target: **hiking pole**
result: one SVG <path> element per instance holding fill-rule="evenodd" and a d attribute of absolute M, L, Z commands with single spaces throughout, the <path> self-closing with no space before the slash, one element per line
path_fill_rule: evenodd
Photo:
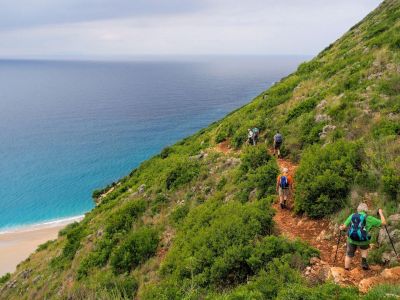
<path fill-rule="evenodd" d="M 386 225 L 384 225 L 386 231 L 392 246 L 394 251 L 396 255 L 397 258 L 398 256 L 398 255 L 393 242 L 392 238 L 391 238 L 388 230 Z"/>
<path fill-rule="evenodd" d="M 333 263 L 335 264 L 336 262 L 338 251 L 339 246 L 342 233 L 341 229 L 340 231 L 339 229 L 339 235 L 337 245 L 336 252 L 335 256 L 334 261 Z"/>

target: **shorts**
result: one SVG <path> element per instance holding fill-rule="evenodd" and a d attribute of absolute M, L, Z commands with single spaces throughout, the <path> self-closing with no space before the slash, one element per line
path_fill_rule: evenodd
<path fill-rule="evenodd" d="M 289 188 L 282 189 L 284 188 L 279 187 L 278 192 L 279 192 L 279 196 L 283 196 L 287 198 L 289 195 Z"/>
<path fill-rule="evenodd" d="M 280 142 L 274 142 L 274 149 L 279 149 L 280 148 L 282 143 Z"/>
<path fill-rule="evenodd" d="M 367 250 L 369 247 L 369 245 L 358 245 L 352 244 L 348 242 L 347 241 L 347 246 L 346 255 L 349 257 L 354 257 L 356 251 L 358 247 L 363 250 Z"/>

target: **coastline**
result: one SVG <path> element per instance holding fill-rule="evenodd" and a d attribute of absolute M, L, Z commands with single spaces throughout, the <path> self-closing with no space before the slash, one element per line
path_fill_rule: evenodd
<path fill-rule="evenodd" d="M 12 228 L 0 231 L 0 276 L 1 276 L 9 272 L 14 272 L 18 264 L 30 256 L 29 255 L 35 251 L 39 245 L 51 240 L 56 239 L 59 231 L 69 224 L 83 219 L 84 215 L 72 217 L 30 225 Z"/>

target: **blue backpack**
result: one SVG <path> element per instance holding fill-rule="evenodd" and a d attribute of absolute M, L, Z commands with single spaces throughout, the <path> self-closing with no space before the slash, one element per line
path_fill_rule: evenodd
<path fill-rule="evenodd" d="M 276 143 L 282 143 L 283 139 L 281 134 L 276 134 L 274 138 Z"/>
<path fill-rule="evenodd" d="M 352 215 L 351 219 L 351 223 L 348 232 L 348 236 L 351 240 L 361 242 L 370 240 L 371 237 L 368 234 L 365 228 L 366 227 L 366 223 L 367 215 L 356 213 Z"/>
<path fill-rule="evenodd" d="M 287 176 L 281 176 L 280 179 L 280 187 L 284 189 L 287 188 L 289 188 L 289 185 Z"/>

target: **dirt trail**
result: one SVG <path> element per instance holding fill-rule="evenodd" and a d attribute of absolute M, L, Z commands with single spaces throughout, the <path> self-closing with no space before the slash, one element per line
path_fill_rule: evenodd
<path fill-rule="evenodd" d="M 337 245 L 337 232 L 334 231 L 334 226 L 330 224 L 330 221 L 326 219 L 319 220 L 315 220 L 295 215 L 292 210 L 293 204 L 293 199 L 289 199 L 289 209 L 281 209 L 277 202 L 274 206 L 276 210 L 275 220 L 279 233 L 291 239 L 300 238 L 319 250 L 322 264 L 328 267 L 343 267 L 346 244 L 346 238 L 343 233 L 338 252 L 336 263 L 334 263 L 334 259 Z M 353 260 L 352 264 L 353 270 L 347 274 L 346 283 L 356 285 L 363 279 L 378 275 L 382 269 L 380 266 L 371 266 L 371 270 L 365 271 L 360 269 L 361 258 L 358 250 L 356 256 Z M 278 159 L 279 168 L 288 168 L 290 175 L 294 176 L 297 166 L 285 159 Z"/>
<path fill-rule="evenodd" d="M 225 154 L 225 155 L 230 153 L 232 150 L 230 144 L 231 143 L 227 140 L 216 145 L 213 149 L 218 152 Z"/>

